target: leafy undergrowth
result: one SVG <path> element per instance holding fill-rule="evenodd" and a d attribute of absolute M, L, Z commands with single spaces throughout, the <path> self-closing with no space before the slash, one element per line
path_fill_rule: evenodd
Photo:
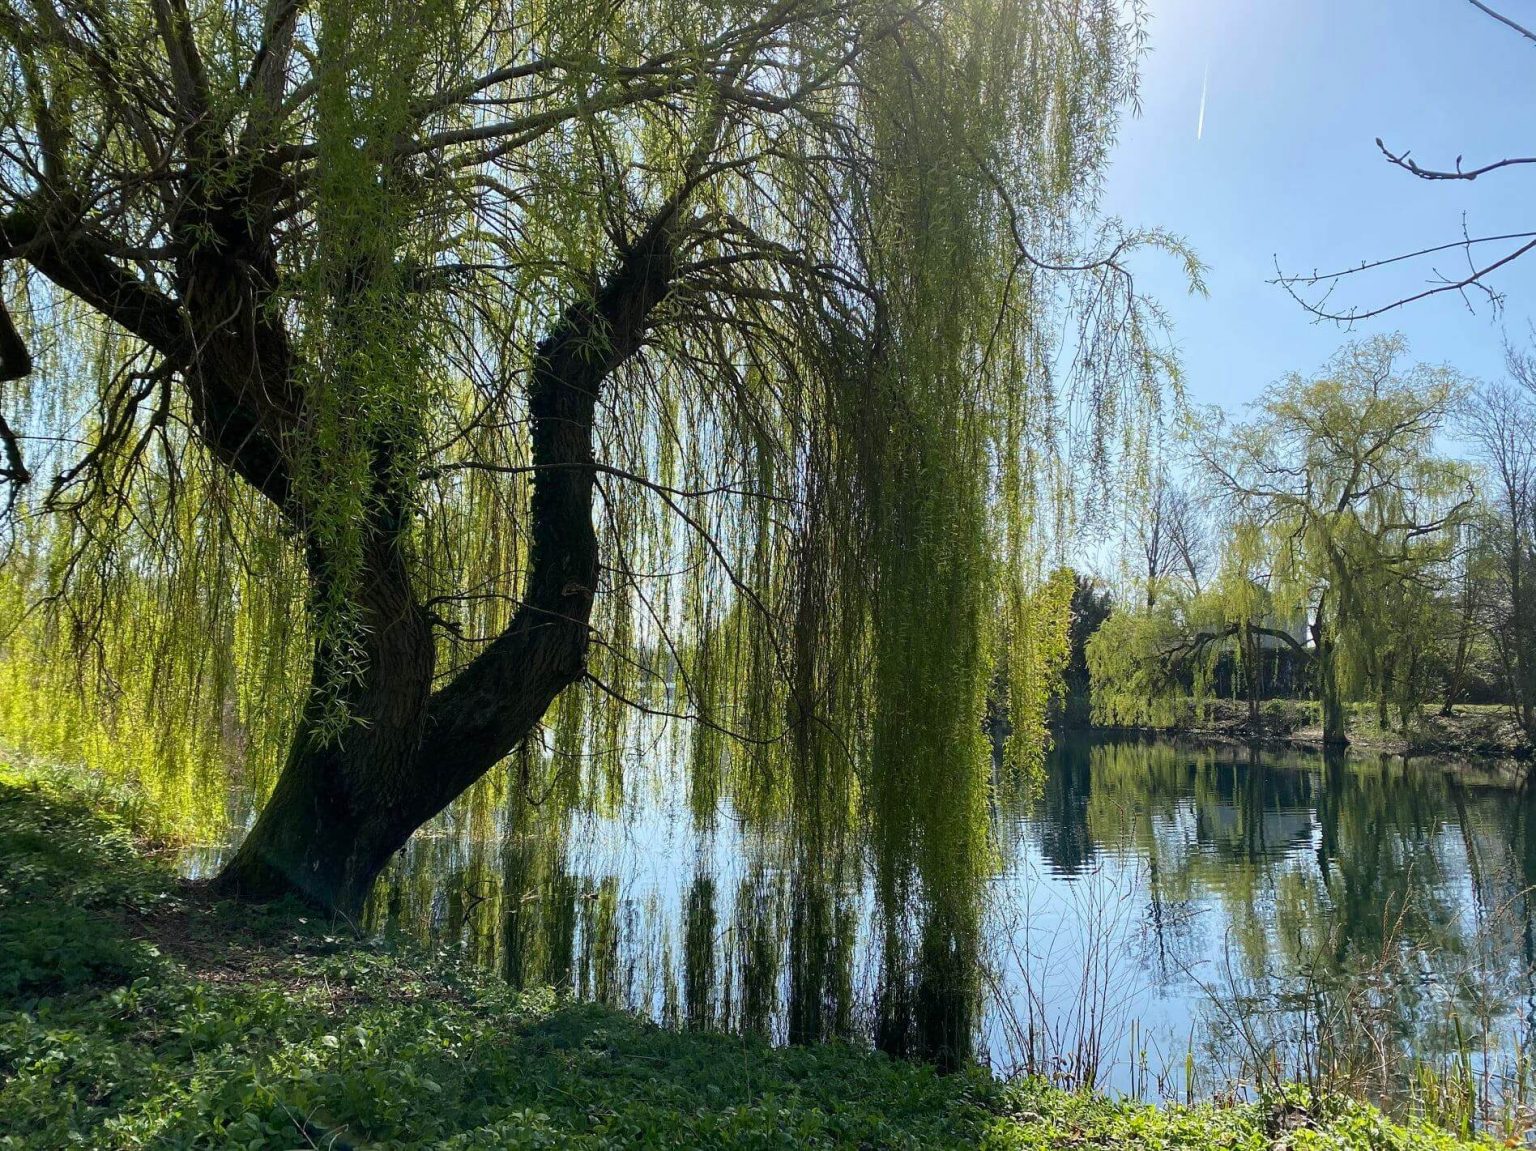
<path fill-rule="evenodd" d="M 1445 1134 L 1390 1125 L 1373 1109 L 1342 1103 L 1158 1109 L 1058 1091 L 1037 1083 L 1003 1085 L 979 1070 L 950 1076 L 843 1045 L 778 1050 L 756 1039 L 670 1032 L 618 1011 L 561 1002 L 549 993 L 518 993 L 443 959 L 397 954 L 331 933 L 296 908 L 260 910 L 212 904 L 135 846 L 119 822 L 75 796 L 0 773 L 0 1147 L 499 1148 L 705 1147 L 994 1148 L 1392 1148 L 1415 1151 L 1463 1146 Z"/>

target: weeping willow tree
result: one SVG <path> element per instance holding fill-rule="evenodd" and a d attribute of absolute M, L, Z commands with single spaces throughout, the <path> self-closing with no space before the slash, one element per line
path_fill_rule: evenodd
<path fill-rule="evenodd" d="M 1214 541 L 1217 566 L 1206 586 L 1172 585 L 1152 606 L 1131 608 L 1113 615 L 1088 645 L 1087 654 L 1095 691 L 1094 718 L 1099 724 L 1153 727 L 1181 727 L 1192 717 L 1209 718 L 1209 706 L 1217 691 L 1228 687 L 1234 699 L 1241 693 L 1247 701 L 1247 732 L 1251 737 L 1265 734 L 1260 706 L 1280 653 L 1303 667 L 1311 668 L 1314 653 L 1305 642 L 1305 613 L 1277 585 L 1274 573 L 1274 539 L 1255 521 L 1240 518 L 1225 525 Z"/>
<path fill-rule="evenodd" d="M 1199 433 L 1200 466 L 1226 502 L 1227 523 L 1218 578 L 1202 593 L 1110 619 L 1090 650 L 1101 721 L 1157 723 L 1192 681 L 1197 699 L 1209 685 L 1218 659 L 1228 654 L 1249 686 L 1250 721 L 1258 723 L 1257 686 L 1265 642 L 1285 650 L 1313 675 L 1326 744 L 1345 745 L 1345 703 L 1375 693 L 1383 726 L 1391 702 L 1407 717 L 1426 695 L 1431 652 L 1440 644 L 1443 614 L 1435 610 L 1458 547 L 1458 529 L 1473 511 L 1474 487 L 1467 466 L 1437 454 L 1437 442 L 1462 389 L 1452 369 L 1422 364 L 1402 367 L 1407 343 L 1398 335 L 1347 344 L 1312 378 L 1293 373 L 1265 391 L 1248 422 L 1232 426 L 1216 414 Z"/>
<path fill-rule="evenodd" d="M 289 893 L 355 913 L 383 865 L 413 832 L 501 761 L 527 776 L 546 727 L 570 771 L 550 777 L 548 791 L 617 793 L 611 749 L 637 712 L 691 719 L 698 803 L 724 762 L 809 809 L 866 788 L 885 836 L 927 843 L 926 874 L 976 867 L 973 839 L 917 828 L 912 812 L 954 785 L 974 813 L 988 759 L 979 728 L 993 672 L 1006 663 L 1020 731 L 1044 707 L 1066 605 L 1038 578 L 1037 524 L 1077 446 L 1101 461 L 1157 401 L 1168 366 L 1124 261 L 1133 247 L 1177 244 L 1091 219 L 1118 108 L 1133 94 L 1138 25 L 1115 0 L 652 0 L 624 6 L 443 0 L 3 0 L 0 186 L 0 408 L 9 512 L 4 590 L 8 737 L 68 715 L 134 744 L 157 773 L 235 758 L 254 778 L 265 805 L 217 885 L 244 898 Z"/>
<path fill-rule="evenodd" d="M 1433 590 L 1455 543 L 1455 529 L 1472 508 L 1474 490 L 1466 467 L 1436 454 L 1435 438 L 1449 417 L 1461 384 L 1450 369 L 1427 365 L 1399 366 L 1407 345 L 1400 335 L 1347 344 L 1313 379 L 1294 374 L 1270 388 L 1258 403 L 1255 418 L 1228 436 L 1219 424 L 1201 452 L 1206 466 L 1231 502 L 1241 552 L 1266 558 L 1273 609 L 1283 616 L 1305 618 L 1306 642 L 1284 629 L 1268 631 L 1313 666 L 1325 744 L 1346 744 L 1344 701 L 1394 679 L 1396 663 L 1436 640 L 1417 626 L 1428 614 L 1412 609 Z M 1245 614 L 1235 626 L 1253 629 Z"/>

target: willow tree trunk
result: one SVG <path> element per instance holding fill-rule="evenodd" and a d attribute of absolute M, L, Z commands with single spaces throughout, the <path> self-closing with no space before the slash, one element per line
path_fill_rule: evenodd
<path fill-rule="evenodd" d="M 428 812 L 415 801 L 414 767 L 427 717 L 434 663 L 434 642 L 428 617 L 412 597 L 408 572 L 398 552 L 382 543 L 374 548 L 358 581 L 364 658 L 362 675 L 343 692 L 350 719 L 344 737 L 327 736 L 322 725 L 335 667 L 324 650 L 315 652 L 308 702 L 277 785 L 239 851 L 217 881 L 219 890 L 245 898 L 268 899 L 295 892 L 312 902 L 353 916 L 359 911 L 376 875 Z"/>
<path fill-rule="evenodd" d="M 411 595 L 409 574 L 397 548 L 382 543 L 358 582 L 363 605 L 364 671 L 345 696 L 350 720 L 340 738 L 320 728 L 327 694 L 335 690 L 331 661 L 317 651 L 308 707 L 274 792 L 236 855 L 215 883 L 220 890 L 240 897 L 265 899 L 291 892 L 352 917 L 360 912 L 375 878 L 408 838 L 529 734 L 559 692 L 583 674 L 591 606 L 598 575 L 597 545 L 591 519 L 593 483 L 591 436 L 596 394 L 542 371 L 530 391 L 534 465 L 541 470 L 531 501 L 533 543 L 528 588 L 512 625 L 442 690 L 433 695 L 434 643 L 428 615 Z"/>
<path fill-rule="evenodd" d="M 1336 644 L 1326 622 L 1323 606 L 1320 602 L 1312 628 L 1317 686 L 1321 711 L 1323 743 L 1325 747 L 1340 748 L 1347 746 L 1349 742 L 1345 729 L 1345 711 L 1338 680 Z"/>
<path fill-rule="evenodd" d="M 634 244 L 594 298 L 569 307 L 535 354 L 528 391 L 533 481 L 529 507 L 529 575 L 510 626 L 434 693 L 434 645 L 429 616 L 414 597 L 404 549 L 405 521 L 376 533 L 358 589 L 365 641 L 363 671 L 345 695 L 352 721 L 339 739 L 319 729 L 324 698 L 337 687 L 325 651 L 316 651 L 311 700 L 273 794 L 238 852 L 215 881 L 215 889 L 242 898 L 269 899 L 290 893 L 348 916 L 358 916 L 379 873 L 415 830 L 438 813 L 532 732 L 560 691 L 583 676 L 599 562 L 592 513 L 595 478 L 592 429 L 602 382 L 640 346 L 650 314 L 666 293 L 673 275 L 674 205 Z"/>
<path fill-rule="evenodd" d="M 1262 659 L 1262 645 L 1253 630 L 1251 623 L 1245 623 L 1243 633 L 1243 656 L 1246 666 L 1247 687 L 1248 721 L 1251 733 L 1257 733 L 1260 725 L 1260 707 Z"/>

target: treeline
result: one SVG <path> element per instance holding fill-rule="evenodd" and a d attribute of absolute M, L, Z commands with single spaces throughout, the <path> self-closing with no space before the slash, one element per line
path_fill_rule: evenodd
<path fill-rule="evenodd" d="M 1446 367 L 1408 363 L 1405 339 L 1392 335 L 1348 344 L 1314 376 L 1289 375 L 1267 389 L 1240 423 L 1214 412 L 1191 419 L 1183 459 L 1152 476 L 1128 540 L 1126 572 L 1111 607 L 1103 590 L 1081 581 L 1076 601 L 1075 683 L 1069 674 L 1063 717 L 1116 726 L 1169 726 L 1186 701 L 1228 696 L 1247 699 L 1249 724 L 1259 727 L 1261 700 L 1282 696 L 1317 699 L 1325 743 L 1343 745 L 1349 704 L 1371 704 L 1380 727 L 1407 731 L 1429 707 L 1449 716 L 1459 703 L 1504 704 L 1528 740 L 1536 730 L 1536 352 L 1509 349 L 1507 379 L 1479 384 Z"/>

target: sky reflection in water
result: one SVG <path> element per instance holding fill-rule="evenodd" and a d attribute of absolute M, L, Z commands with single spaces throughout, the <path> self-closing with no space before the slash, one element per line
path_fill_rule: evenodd
<path fill-rule="evenodd" d="M 530 813 L 517 827 L 505 814 L 462 803 L 413 840 L 382 881 L 369 912 L 372 929 L 455 947 L 515 982 L 553 983 L 579 996 L 635 1008 L 673 1025 L 761 1031 L 784 1043 L 849 1036 L 943 1064 L 973 1053 L 1005 1073 L 1028 1067 L 1122 1091 L 1183 1096 L 1187 1056 L 1197 1070 L 1196 1094 L 1252 1072 L 1256 1056 L 1277 1056 L 1292 1072 L 1306 1069 L 1293 1046 L 1301 1036 L 1336 1060 L 1472 1049 L 1491 1069 L 1512 1062 L 1536 1018 L 1536 950 L 1529 890 L 1536 881 L 1535 801 L 1489 772 L 1357 757 L 1326 763 L 1319 754 L 1187 747 L 1165 742 L 1068 738 L 1050 755 L 1042 784 L 996 787 L 990 813 L 991 865 L 979 891 L 922 892 L 922 884 L 891 883 L 912 861 L 883 859 L 873 835 L 834 836 L 843 850 L 809 849 L 789 824 L 745 818 L 723 797 L 711 828 L 696 827 L 681 774 L 654 768 L 628 785 L 623 809 L 610 815 Z M 211 867 L 217 852 L 188 859 L 193 872 Z"/>

